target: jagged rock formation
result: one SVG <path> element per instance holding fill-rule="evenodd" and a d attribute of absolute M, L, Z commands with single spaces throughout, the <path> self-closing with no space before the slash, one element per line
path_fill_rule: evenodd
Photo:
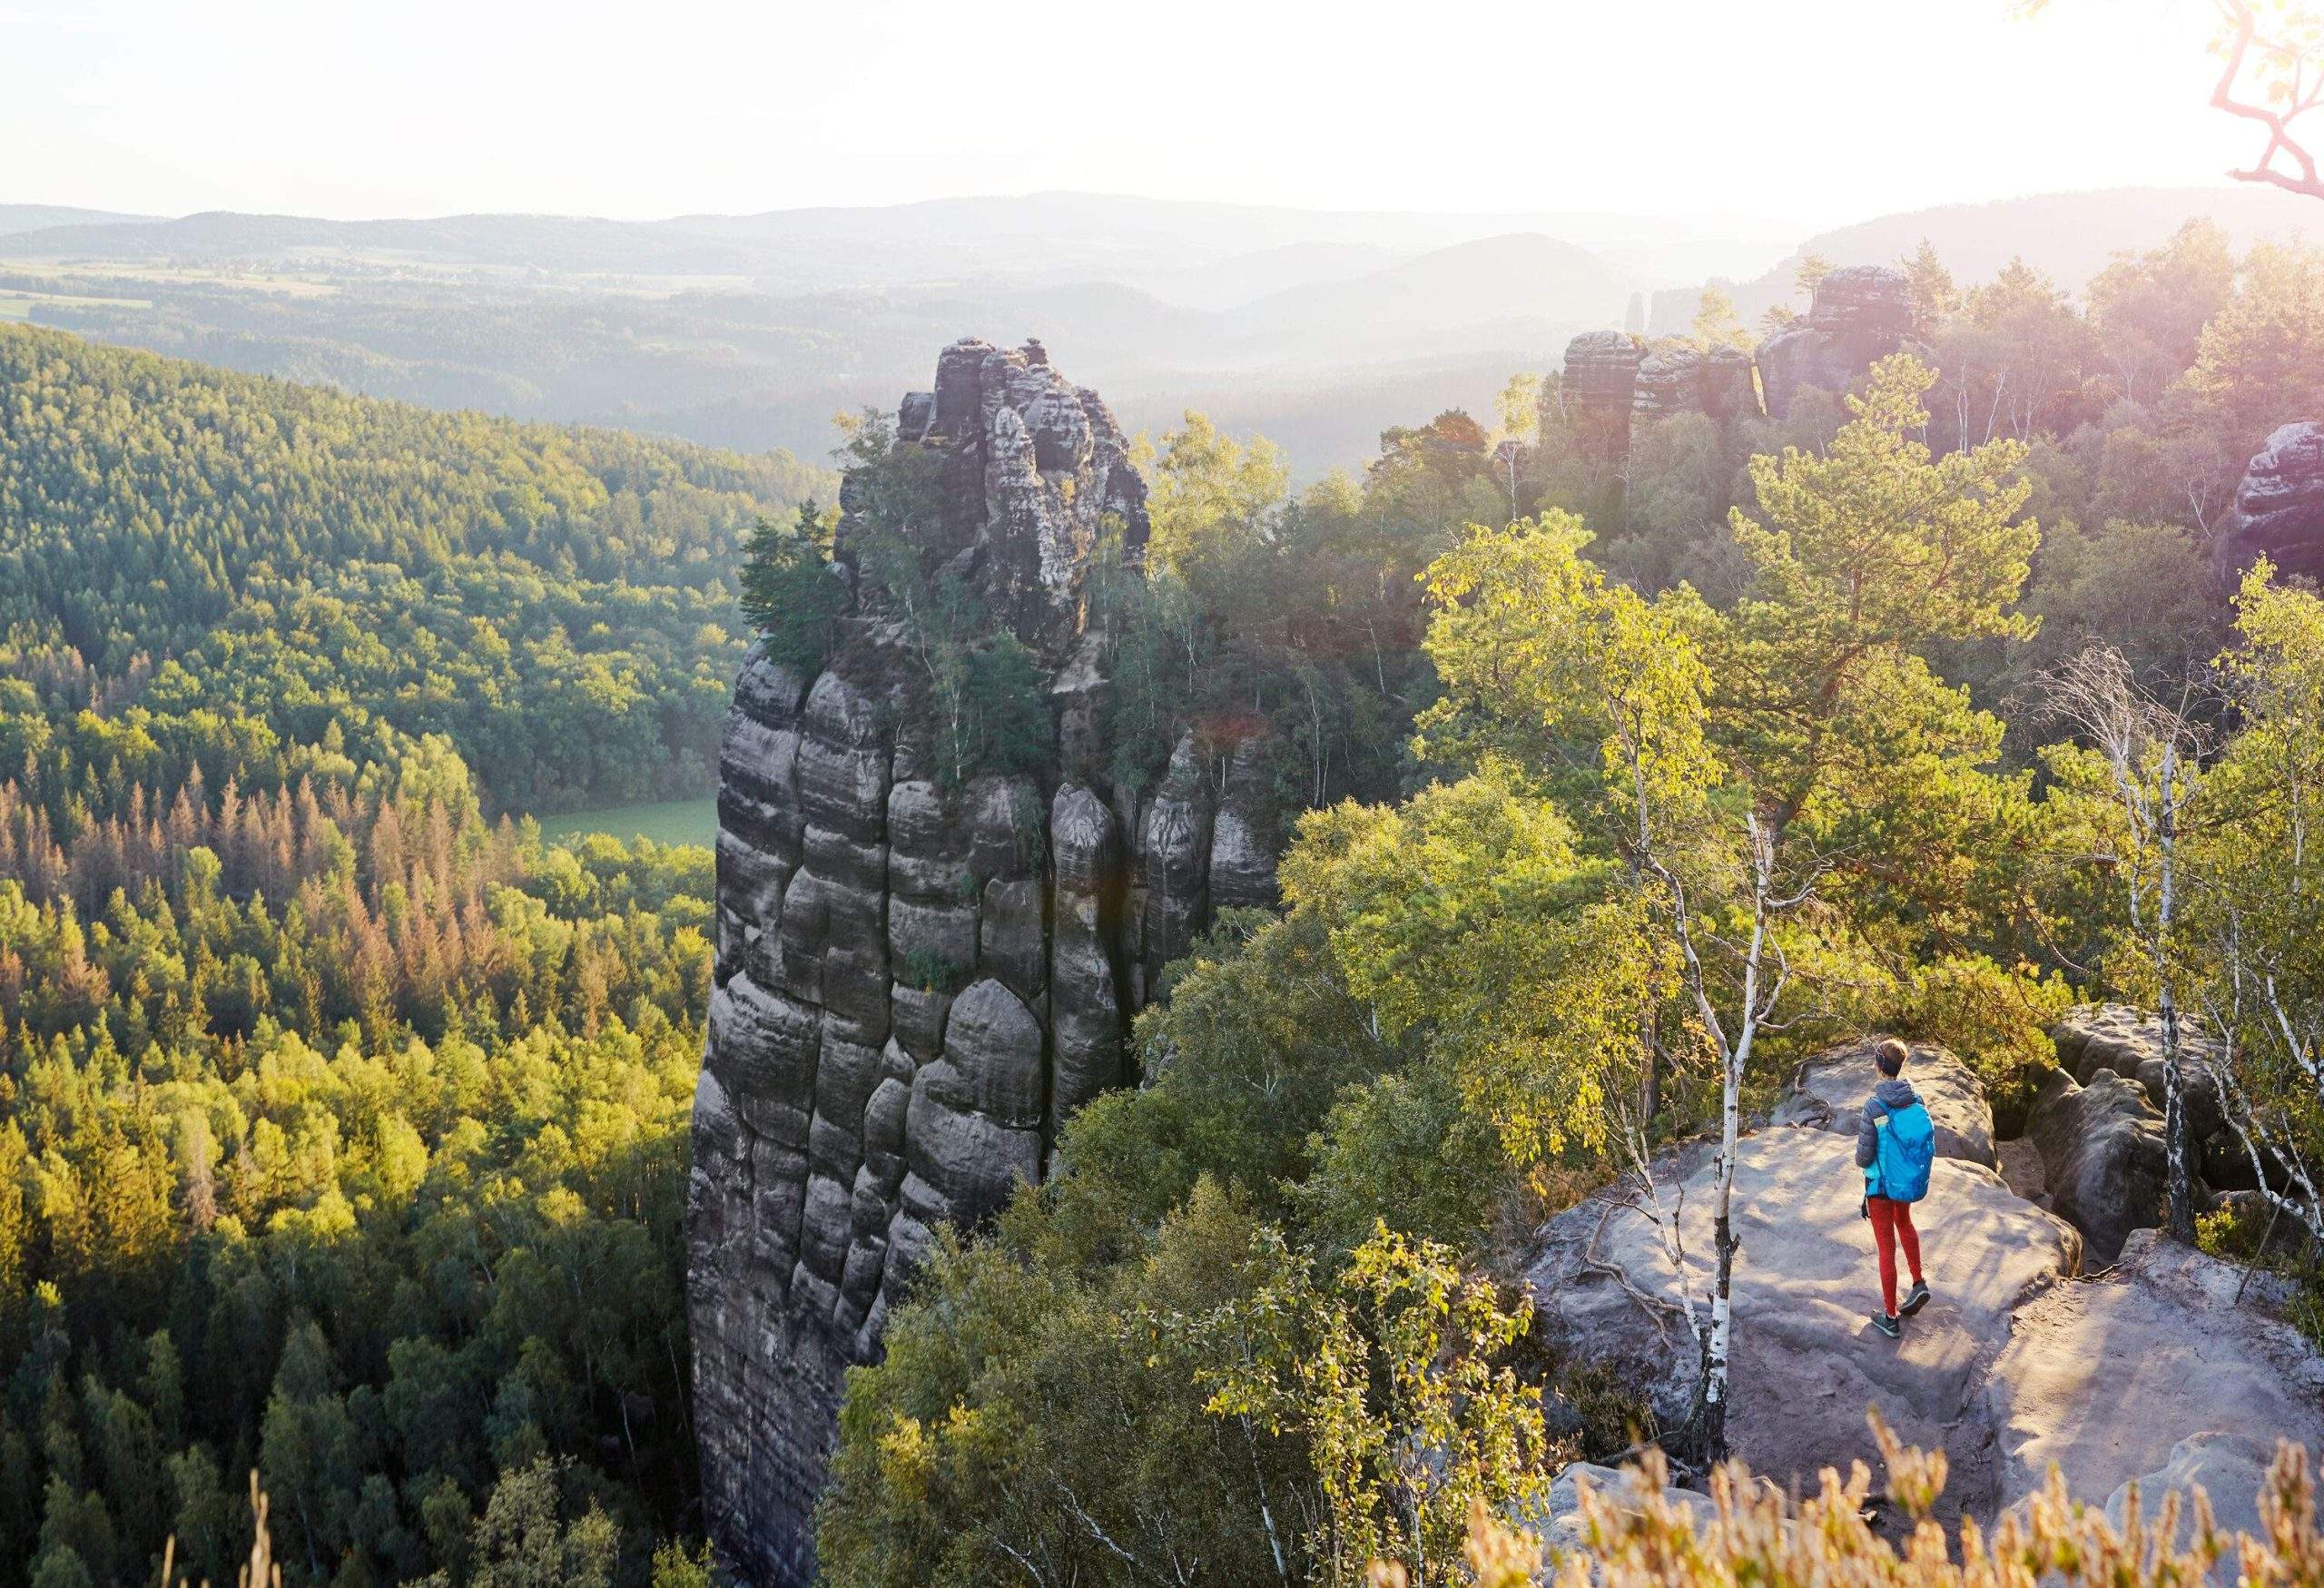
<path fill-rule="evenodd" d="M 1654 348 L 1626 333 L 1602 330 L 1579 334 L 1567 344 L 1561 383 L 1581 445 L 1592 456 L 1610 459 L 1627 456 L 1635 423 L 1649 423 L 1679 414 L 1699 414 L 1721 421 L 1761 413 L 1753 357 L 1740 350 L 1722 347 L 1707 350 L 1678 344 Z"/>
<path fill-rule="evenodd" d="M 1761 343 L 1755 355 L 1727 347 L 1705 350 L 1678 343 L 1653 349 L 1636 336 L 1610 330 L 1588 331 L 1569 341 L 1561 381 L 1582 447 L 1593 456 L 1611 459 L 1627 456 L 1634 424 L 1692 412 L 1724 422 L 1739 417 L 1784 416 L 1800 390 L 1811 386 L 1844 392 L 1878 360 L 1907 345 L 1911 325 L 1910 289 L 1904 274 L 1887 267 L 1862 266 L 1834 270 L 1818 284 L 1808 314 Z"/>
<path fill-rule="evenodd" d="M 1086 625 L 1082 577 L 1103 524 L 1118 520 L 1133 556 L 1145 539 L 1144 488 L 1104 402 L 1059 376 L 1038 344 L 1011 351 L 965 340 L 940 354 L 934 390 L 902 399 L 896 444 L 930 454 L 938 509 L 918 527 L 924 566 L 957 572 L 1039 657 L 1053 706 L 1054 743 L 1044 774 L 979 774 L 949 787 L 932 759 L 908 622 L 874 593 L 858 598 L 842 646 L 821 675 L 808 678 L 753 651 L 737 681 L 721 765 L 717 970 L 695 1115 L 688 1274 L 706 1522 L 724 1557 L 751 1583 L 790 1585 L 812 1579 L 812 1509 L 822 1478 L 845 1367 L 877 1358 L 888 1308 L 941 1225 L 974 1225 L 1044 1171 L 1060 1123 L 1096 1093 L 1130 1080 L 1128 1022 L 1162 965 L 1178 956 L 1220 906 L 1274 901 L 1273 844 L 1257 742 L 1206 751 L 1189 735 L 1147 803 L 1104 784 L 1102 637 Z M 867 547 L 862 484 L 850 479 L 835 552 L 852 571 Z"/>
<path fill-rule="evenodd" d="M 1758 364 L 1768 415 L 1782 418 L 1799 390 L 1810 386 L 1843 392 L 1877 360 L 1898 351 L 1909 339 L 1912 322 L 1909 282 L 1901 271 L 1884 266 L 1849 266 L 1830 271 L 1816 287 L 1807 314 L 1764 341 L 1758 350 Z"/>
<path fill-rule="evenodd" d="M 1881 1472 L 1864 1414 L 1874 1405 L 1909 1443 L 1946 1450 L 1951 1472 L 1944 1510 L 1986 1523 L 2037 1489 L 2051 1459 L 2062 1463 L 2076 1494 L 2104 1497 L 2136 1477 L 2149 1503 L 2192 1477 L 2214 1484 L 2223 1523 L 2249 1524 L 2258 1479 L 2279 1435 L 2311 1444 L 2324 1437 L 2324 1360 L 2270 1308 L 2281 1295 L 2235 1301 L 2242 1268 L 2138 1231 L 2101 1281 L 2082 1282 L 2084 1244 L 2073 1227 L 2016 1195 L 1987 1167 L 1958 1155 L 1992 1133 L 1976 1078 L 1943 1050 L 1918 1048 L 1905 1072 L 1948 1122 L 1927 1198 L 1915 1212 L 1935 1298 L 1892 1343 L 1867 1325 L 1878 1295 L 1870 1226 L 1857 1213 L 1863 1182 L 1846 1135 L 1818 1120 L 1853 1119 L 1863 1099 L 1846 1086 L 1857 1055 L 1846 1050 L 1807 1067 L 1784 1107 L 1804 1128 L 1773 1125 L 1745 1137 L 1738 1149 L 1734 1396 L 1728 1428 L 1734 1446 L 1761 1475 L 1813 1487 L 1818 1469 L 1860 1458 Z M 1667 1422 L 1687 1413 L 1699 1359 L 1678 1309 L 1679 1287 L 1658 1231 L 1628 1183 L 1561 1214 L 1540 1230 L 1526 1280 L 1551 1345 L 1649 1393 Z M 1711 1272 L 1711 1143 L 1696 1143 L 1658 1163 L 1663 1208 L 1679 1209 L 1689 1286 L 1699 1297 Z"/>
<path fill-rule="evenodd" d="M 2058 1055 L 2058 1070 L 2042 1079 L 2026 1123 L 2026 1136 L 2040 1151 L 2054 1208 L 2084 1232 L 2095 1264 L 2111 1261 L 2131 1231 L 2158 1226 L 2163 1218 L 2167 1079 L 2160 1018 L 2123 1004 L 2092 1004 L 2073 1009 L 2050 1030 Z M 2188 1139 L 2199 1206 L 2209 1199 L 2206 1188 L 2249 1189 L 2258 1185 L 2249 1154 L 2228 1127 L 2210 1066 L 2217 1057 L 2216 1047 L 2190 1021 L 2181 1027 L 2181 1079 Z"/>
<path fill-rule="evenodd" d="M 2234 581 L 2263 555 L 2274 562 L 2280 574 L 2324 579 L 2324 422 L 2309 420 L 2283 425 L 2270 434 L 2263 449 L 2251 459 L 2238 490 L 2233 518 L 2216 552 L 2223 579 Z"/>

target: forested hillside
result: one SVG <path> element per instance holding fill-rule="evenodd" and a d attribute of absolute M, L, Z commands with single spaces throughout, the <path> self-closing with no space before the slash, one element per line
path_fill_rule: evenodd
<path fill-rule="evenodd" d="M 789 512 L 819 478 L 796 462 L 364 400 L 0 325 L 0 1583 L 150 1583 L 170 1536 L 191 1579 L 229 1582 L 250 1534 L 244 1480 L 254 1468 L 276 1497 L 275 1542 L 300 1583 L 467 1582 L 526 1540 L 557 1553 L 563 1581 L 643 1580 L 655 1545 L 697 1528 L 681 1295 L 685 1138 L 710 949 L 710 853 L 589 840 L 552 849 L 499 813 L 703 791 L 742 637 L 734 605 L 741 543 L 761 515 Z"/>
<path fill-rule="evenodd" d="M 300 1582 L 393 1582 L 482 1564 L 493 1547 L 475 1525 L 499 1483 L 538 1520 L 572 1524 L 582 1558 L 638 1575 L 655 1539 L 687 1526 L 693 1485 L 678 1253 L 709 893 L 706 851 L 552 850 L 479 821 L 464 770 L 440 738 L 360 777 L 323 774 L 263 797 L 189 782 L 54 848 L 15 785 L 0 785 L 0 1582 L 48 1583 L 150 1582 L 168 1535 L 190 1577 L 229 1582 L 250 1534 L 243 1476 L 255 1467 L 276 1497 L 276 1544 Z"/>
<path fill-rule="evenodd" d="M 199 761 L 222 783 L 279 783 L 282 758 L 332 734 L 362 745 L 385 733 L 448 735 L 478 770 L 495 808 L 540 809 L 701 792 L 740 642 L 732 613 L 738 548 L 755 516 L 783 512 L 815 488 L 820 474 L 781 453 L 750 458 L 610 432 L 526 425 L 465 413 L 448 414 L 202 368 L 17 326 L 0 325 L 0 738 L 12 773 L 32 759 L 45 794 L 109 806 L 106 781 L 173 788 Z"/>

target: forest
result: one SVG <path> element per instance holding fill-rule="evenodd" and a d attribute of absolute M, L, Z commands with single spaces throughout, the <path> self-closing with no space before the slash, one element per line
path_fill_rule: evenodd
<path fill-rule="evenodd" d="M 444 414 L 99 347 L 65 334 L 0 324 L 0 764 L 33 768 L 45 801 L 103 804 L 105 784 L 174 791 L 199 764 L 212 786 L 278 787 L 323 740 L 447 735 L 477 771 L 494 809 L 524 812 L 707 793 L 727 686 L 744 642 L 733 609 L 741 533 L 758 514 L 783 512 L 826 478 L 783 453 L 747 457 L 602 430 L 522 425 L 470 413 Z"/>
<path fill-rule="evenodd" d="M 1284 452 L 1192 414 L 1146 445 L 1152 543 L 1098 569 L 1117 779 L 1135 788 L 1182 736 L 1265 734 L 1285 908 L 1220 921 L 1136 1031 L 1145 1082 L 1084 1109 L 1058 1145 L 1064 1170 L 935 1256 L 849 1395 L 819 1551 L 834 1583 L 1044 1582 L 1360 1580 L 1377 1558 L 1430 1582 L 1475 1544 L 1472 1499 L 1521 1517 L 1557 1455 L 1615 1456 L 1649 1429 L 1627 1387 L 1544 1358 L 1508 1283 L 1521 1234 L 1680 1133 L 1763 1103 L 1775 1074 L 1834 1033 L 1876 1026 L 1944 1040 L 2008 1097 L 2051 1062 L 2045 1026 L 2078 995 L 2177 996 L 2240 1031 L 2247 1125 L 2287 1164 L 2324 1149 L 2294 1031 L 2324 1011 L 2303 804 L 2324 774 L 2324 607 L 2283 579 L 2221 586 L 2211 555 L 2244 463 L 2277 423 L 2324 412 L 2324 253 L 2229 242 L 2200 223 L 2116 261 L 2076 300 L 2024 267 L 1955 283 L 1931 250 L 1912 259 L 1916 348 L 1773 420 L 1682 415 L 1641 427 L 1619 459 L 1592 447 L 1556 373 L 1519 376 L 1491 417 L 1452 411 L 1384 433 L 1373 462 L 1296 489 Z M 831 646 L 831 477 L 792 459 L 404 408 L 0 325 L 0 1585 L 151 1583 L 169 1541 L 190 1580 L 231 1581 L 258 1473 L 286 1583 L 703 1583 L 683 1271 L 687 1134 L 717 931 L 708 850 L 542 840 L 518 813 L 703 791 L 747 640 L 811 662 Z M 929 605 L 931 688 L 956 694 L 955 779 L 1022 755 L 1021 658 L 875 547 L 872 577 Z M 2155 929 L 2152 834 L 2126 788 L 2177 803 L 2187 904 Z M 918 488 L 880 419 L 841 438 L 859 501 Z M 1692 336 L 1704 348 L 1752 335 L 1713 300 Z M 2200 1238 L 2242 1252 L 2255 1233 L 2211 1216 Z"/>

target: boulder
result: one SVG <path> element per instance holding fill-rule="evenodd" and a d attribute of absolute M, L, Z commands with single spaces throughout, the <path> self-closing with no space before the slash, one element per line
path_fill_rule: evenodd
<path fill-rule="evenodd" d="M 2027 1135 L 2041 1154 L 2053 1209 L 2083 1233 L 2093 1267 L 2112 1263 L 2131 1231 L 2160 1224 L 2167 1174 L 2162 1119 L 2140 1084 L 2107 1070 L 2094 1071 L 2090 1085 L 2080 1085 L 2064 1070 L 2056 1070 L 2043 1080 L 2029 1115 Z"/>
<path fill-rule="evenodd" d="M 929 1092 L 957 1111 L 980 1115 L 1006 1129 L 1036 1129 L 1042 1119 L 1046 1084 L 1043 1070 L 1043 1031 L 1039 1021 L 1022 1001 L 999 981 L 988 979 L 973 983 L 954 1001 L 948 1020 L 943 1057 L 927 1070 Z"/>
<path fill-rule="evenodd" d="M 1551 1556 L 1578 1548 L 1583 1544 L 1581 1500 L 1583 1485 L 1597 1494 L 1611 1497 L 1625 1514 L 1633 1512 L 1643 1477 L 1638 1467 L 1619 1469 L 1584 1461 L 1569 1464 L 1551 1483 L 1538 1527 L 1546 1553 Z M 1663 1489 L 1663 1498 L 1670 1504 L 1691 1512 L 1699 1533 L 1716 1521 L 1716 1506 L 1708 1495 L 1672 1486 Z"/>
<path fill-rule="evenodd" d="M 2161 1018 L 2127 1005 L 2110 1003 L 2077 1006 L 2050 1030 L 2062 1066 L 2085 1085 L 2102 1070 L 2139 1082 L 2158 1111 L 2166 1109 L 2169 1084 Z M 2204 1037 L 2192 1022 L 2182 1021 L 2180 1035 L 2181 1073 L 2190 1143 L 2198 1147 L 2221 1130 L 2225 1123 L 2216 1078 L 2210 1067 L 2219 1056 L 2216 1044 Z"/>
<path fill-rule="evenodd" d="M 2262 450 L 2251 459 L 2237 490 L 2232 518 L 2216 547 L 2217 566 L 2223 581 L 2231 583 L 2262 556 L 2272 561 L 2281 575 L 2324 579 L 2324 422 L 2311 419 L 2283 425 L 2270 435 Z"/>
<path fill-rule="evenodd" d="M 2134 1007 L 2117 1003 L 2077 1005 L 2051 1027 L 2049 1033 L 2056 1049 L 2059 1067 L 2084 1084 L 2098 1068 L 2112 1069 L 2117 1075 L 2132 1075 L 2142 1058 L 2161 1054 L 2160 1023 Z"/>
<path fill-rule="evenodd" d="M 1982 1080 L 1951 1050 L 1931 1044 L 1914 1044 L 1902 1076 L 1917 1090 L 1935 1128 L 1937 1154 L 1996 1169 L 1993 1116 Z M 1880 1038 L 1874 1037 L 1802 1063 L 1773 1115 L 1773 1123 L 1826 1129 L 1854 1139 L 1863 1108 L 1880 1079 L 1873 1051 Z"/>

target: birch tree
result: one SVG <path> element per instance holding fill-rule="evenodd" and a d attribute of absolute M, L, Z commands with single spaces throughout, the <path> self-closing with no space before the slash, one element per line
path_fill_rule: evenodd
<path fill-rule="evenodd" d="M 2185 1044 L 2181 1029 L 2182 850 L 2189 810 L 2200 793 L 2207 734 L 2199 710 L 2200 681 L 2191 676 L 2172 697 L 2157 696 L 2141 686 L 2126 656 L 2100 641 L 2044 677 L 2050 712 L 2080 732 L 2098 769 L 2095 779 L 2075 771 L 2077 759 L 2067 746 L 2052 750 L 2053 764 L 2066 784 L 2097 784 L 2100 798 L 2112 804 L 2112 820 L 2100 825 L 2105 863 L 2120 883 L 2130 932 L 2154 989 L 2164 1048 L 2168 1224 L 2174 1237 L 2191 1242 L 2195 1234 L 2186 1103 Z"/>
<path fill-rule="evenodd" d="M 2220 1043 L 2210 1074 L 2221 1091 L 2226 1119 L 2274 1216 L 2288 1215 L 2310 1236 L 2324 1242 L 2324 602 L 2312 593 L 2277 587 L 2264 561 L 2247 577 L 2237 602 L 2242 646 L 2226 658 L 2225 670 L 2243 725 L 2207 775 L 2195 863 L 2205 884 L 2191 902 L 2191 937 L 2201 945 L 2199 995 Z"/>

